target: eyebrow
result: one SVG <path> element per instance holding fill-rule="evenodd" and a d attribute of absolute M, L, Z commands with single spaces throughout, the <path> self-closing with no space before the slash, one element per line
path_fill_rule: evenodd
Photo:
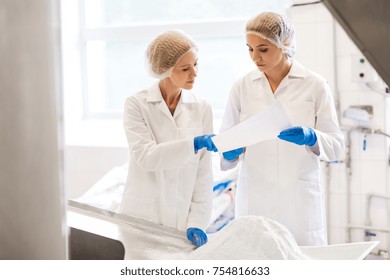
<path fill-rule="evenodd" d="M 262 47 L 268 47 L 268 45 L 266 44 L 261 44 L 257 46 L 255 46 L 255 48 Z M 248 44 L 245 44 L 249 47 L 252 47 Z"/>
<path fill-rule="evenodd" d="M 190 63 L 187 64 L 179 66 L 181 68 L 187 67 L 193 65 Z M 196 64 L 198 61 L 198 59 L 197 59 L 194 64 Z"/>

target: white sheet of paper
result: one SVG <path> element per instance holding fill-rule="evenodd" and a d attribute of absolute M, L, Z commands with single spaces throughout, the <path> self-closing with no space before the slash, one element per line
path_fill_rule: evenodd
<path fill-rule="evenodd" d="M 230 151 L 231 150 L 252 145 L 267 140 L 275 139 L 280 132 L 285 129 L 291 127 L 290 121 L 282 106 L 277 102 L 265 110 L 240 123 L 233 127 L 213 137 L 212 140 L 220 152 Z"/>

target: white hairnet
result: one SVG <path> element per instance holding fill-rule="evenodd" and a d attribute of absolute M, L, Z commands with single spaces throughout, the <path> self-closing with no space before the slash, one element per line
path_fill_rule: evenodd
<path fill-rule="evenodd" d="M 172 69 L 177 63 L 179 59 L 193 49 L 197 50 L 197 46 L 193 39 L 182 31 L 178 30 L 171 30 L 163 33 L 157 36 L 149 45 L 146 52 L 146 56 L 147 68 L 151 76 L 156 78 L 163 79 L 170 76 Z"/>
<path fill-rule="evenodd" d="M 295 53 L 295 31 L 294 27 L 292 23 L 287 16 L 272 12 L 263 12 L 249 20 L 246 25 L 246 34 L 251 34 L 256 35 L 271 42 L 279 48 L 290 57 L 293 57 Z"/>

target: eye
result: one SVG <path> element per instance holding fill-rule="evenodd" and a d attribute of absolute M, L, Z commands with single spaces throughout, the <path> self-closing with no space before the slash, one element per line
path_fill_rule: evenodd
<path fill-rule="evenodd" d="M 185 72 L 189 70 L 189 67 L 185 67 L 187 68 L 184 68 L 181 70 Z"/>
<path fill-rule="evenodd" d="M 267 52 L 268 50 L 268 48 L 260 48 L 259 51 L 262 52 Z"/>
<path fill-rule="evenodd" d="M 251 48 L 247 49 L 250 51 L 248 52 L 253 52 L 253 49 Z"/>

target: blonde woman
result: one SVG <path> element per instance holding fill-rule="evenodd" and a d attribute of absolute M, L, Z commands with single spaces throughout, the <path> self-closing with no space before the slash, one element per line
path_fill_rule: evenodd
<path fill-rule="evenodd" d="M 339 160 L 343 153 L 344 145 L 343 135 L 340 131 L 332 94 L 327 83 L 322 77 L 306 68 L 293 58 L 295 51 L 295 28 L 286 16 L 271 12 L 263 12 L 248 21 L 246 27 L 246 42 L 250 56 L 257 68 L 236 81 L 232 88 L 223 119 L 221 132 L 267 108 L 277 102 L 283 106 L 293 126 L 293 127 L 279 133 L 278 139 L 263 142 L 224 153 L 221 162 L 222 169 L 229 169 L 235 166 L 241 161 L 241 165 L 237 183 L 236 204 L 236 216 L 253 215 L 264 216 L 284 224 L 294 235 L 298 245 L 327 245 L 324 193 L 321 177 L 320 160 L 330 161 Z"/>
<path fill-rule="evenodd" d="M 128 177 L 120 209 L 122 213 L 186 232 L 188 238 L 197 248 L 207 242 L 207 236 L 205 230 L 211 216 L 212 204 L 212 186 L 213 182 L 210 151 L 218 151 L 211 140 L 213 136 L 213 120 L 211 106 L 205 101 L 196 95 L 190 92 L 196 80 L 198 69 L 197 45 L 184 31 L 172 30 L 163 33 L 156 37 L 148 46 L 146 54 L 149 73 L 159 80 L 149 88 L 128 97 L 125 103 L 124 126 L 130 151 L 130 159 Z"/>

